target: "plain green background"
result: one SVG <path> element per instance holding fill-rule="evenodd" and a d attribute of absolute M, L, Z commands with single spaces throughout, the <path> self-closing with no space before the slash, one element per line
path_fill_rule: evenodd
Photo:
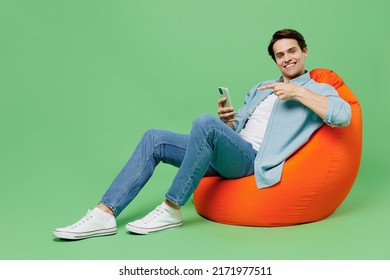
<path fill-rule="evenodd" d="M 386 80 L 390 73 L 389 4 L 380 0 L 362 1 L 297 1 L 149 0 L 69 0 L 57 1 L 0 0 L 0 113 L 1 127 L 0 148 L 1 224 L 0 259 L 390 259 L 389 153 L 388 148 L 389 128 L 388 119 L 390 98 Z M 185 223 L 181 229 L 148 236 L 129 235 L 124 228 L 125 223 L 147 213 L 160 202 L 175 173 L 174 167 L 161 165 L 138 198 L 118 218 L 118 235 L 71 242 L 58 241 L 51 236 L 53 228 L 68 225 L 84 215 L 87 209 L 93 207 L 126 161 L 146 129 L 157 128 L 187 133 L 194 118 L 201 113 L 217 113 L 217 86 L 229 86 L 235 106 L 242 104 L 243 95 L 258 82 L 279 77 L 279 72 L 265 50 L 274 31 L 284 28 L 293 28 L 303 32 L 308 44 L 307 69 L 328 68 L 339 74 L 360 100 L 364 118 L 364 148 L 359 175 L 349 196 L 334 214 L 321 222 L 291 227 L 271 228 L 239 227 L 214 223 L 197 215 L 191 201 L 183 208 Z"/>

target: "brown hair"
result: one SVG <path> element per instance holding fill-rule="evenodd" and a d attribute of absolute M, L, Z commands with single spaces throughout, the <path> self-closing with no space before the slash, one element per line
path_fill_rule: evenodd
<path fill-rule="evenodd" d="M 279 40 L 282 39 L 286 38 L 291 39 L 295 39 L 297 42 L 299 46 L 302 51 L 307 47 L 305 40 L 302 34 L 295 30 L 291 29 L 284 29 L 278 31 L 274 33 L 268 47 L 268 52 L 271 57 L 275 62 L 275 55 L 273 49 L 274 44 Z"/>

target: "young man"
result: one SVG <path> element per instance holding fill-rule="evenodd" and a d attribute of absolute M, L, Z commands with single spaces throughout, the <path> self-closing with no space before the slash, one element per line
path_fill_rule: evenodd
<path fill-rule="evenodd" d="M 131 232 L 145 234 L 182 226 L 180 207 L 184 205 L 198 185 L 203 176 L 217 175 L 226 178 L 238 178 L 255 174 L 258 189 L 275 185 L 280 179 L 285 160 L 308 140 L 312 133 L 324 123 L 331 126 L 345 126 L 349 124 L 351 113 L 350 105 L 342 100 L 331 86 L 317 83 L 310 79 L 309 73 L 305 69 L 305 59 L 307 55 L 307 47 L 303 36 L 295 30 L 287 29 L 275 32 L 267 50 L 283 74 L 279 79 L 260 83 L 245 96 L 244 106 L 236 112 L 233 107 L 223 107 L 224 97 L 219 100 L 218 118 L 211 115 L 202 115 L 195 120 L 189 135 L 183 135 L 161 130 L 150 130 L 145 133 L 131 157 L 102 198 L 98 206 L 77 222 L 67 227 L 55 229 L 53 233 L 56 237 L 66 239 L 79 239 L 97 236 L 115 234 L 117 229 L 115 219 L 121 212 L 136 196 L 152 175 L 155 167 L 160 161 L 179 167 L 178 171 L 166 194 L 163 203 L 143 218 L 127 224 L 126 228 Z"/>

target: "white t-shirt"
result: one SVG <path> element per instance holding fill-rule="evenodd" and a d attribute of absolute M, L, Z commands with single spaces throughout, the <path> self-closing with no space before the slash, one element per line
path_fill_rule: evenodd
<path fill-rule="evenodd" d="M 240 132 L 239 134 L 243 139 L 252 144 L 252 147 L 258 152 L 259 148 L 263 141 L 267 125 L 275 102 L 277 98 L 276 94 L 271 94 L 261 102 L 257 107 L 253 113 L 249 118 L 244 128 Z"/>

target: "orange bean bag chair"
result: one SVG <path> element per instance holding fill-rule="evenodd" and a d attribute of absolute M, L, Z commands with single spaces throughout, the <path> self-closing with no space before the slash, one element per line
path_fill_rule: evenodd
<path fill-rule="evenodd" d="M 349 126 L 341 128 L 334 128 L 324 125 L 314 133 L 307 143 L 286 160 L 280 182 L 274 186 L 262 189 L 257 188 L 254 175 L 238 179 L 225 179 L 218 177 L 203 177 L 193 196 L 196 210 L 201 216 L 220 223 L 249 226 L 285 226 L 318 221 L 331 215 L 347 196 L 356 178 L 360 162 L 362 145 L 362 121 L 360 105 L 355 96 L 339 76 L 331 70 L 321 69 L 315 69 L 309 73 L 315 81 L 332 85 L 338 92 L 340 96 L 350 104 L 352 109 L 352 118 Z"/>

